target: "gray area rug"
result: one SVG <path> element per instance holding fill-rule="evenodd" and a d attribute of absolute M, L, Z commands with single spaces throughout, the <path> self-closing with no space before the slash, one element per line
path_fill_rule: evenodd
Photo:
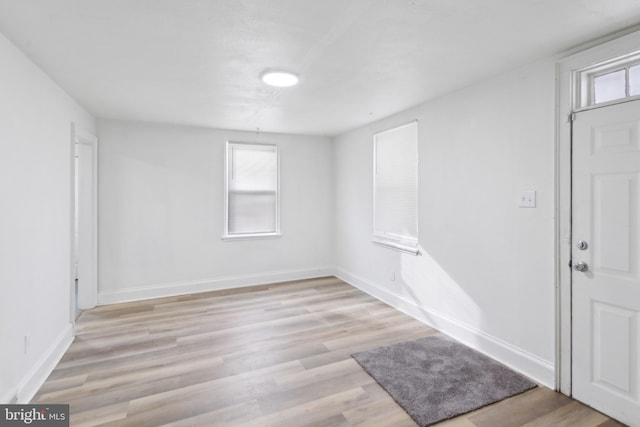
<path fill-rule="evenodd" d="M 421 427 L 427 426 L 468 412 L 536 387 L 535 383 L 495 361 L 441 334 L 353 354 L 352 356 L 394 399 Z"/>

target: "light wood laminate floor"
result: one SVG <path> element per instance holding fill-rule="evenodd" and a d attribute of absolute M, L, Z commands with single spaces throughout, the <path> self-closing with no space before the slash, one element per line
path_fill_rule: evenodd
<path fill-rule="evenodd" d="M 105 306 L 84 312 L 78 320 L 75 341 L 34 399 L 32 403 L 70 403 L 71 426 L 275 426 L 279 427 L 332 426 L 402 427 L 415 425 L 408 415 L 371 379 L 349 355 L 354 352 L 431 335 L 436 331 L 333 277 Z M 608 427 L 622 425 L 567 397 L 540 386 L 523 394 L 440 424 L 447 427 L 552 426 Z"/>

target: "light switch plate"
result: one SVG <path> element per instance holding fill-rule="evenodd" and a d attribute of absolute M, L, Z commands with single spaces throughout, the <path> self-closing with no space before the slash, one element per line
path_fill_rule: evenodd
<path fill-rule="evenodd" d="M 518 206 L 528 208 L 536 208 L 536 191 L 530 190 L 528 191 L 521 191 L 518 196 Z"/>

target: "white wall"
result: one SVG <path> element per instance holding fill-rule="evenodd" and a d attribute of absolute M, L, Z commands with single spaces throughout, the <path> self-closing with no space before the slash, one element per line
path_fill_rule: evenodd
<path fill-rule="evenodd" d="M 228 131 L 200 128 L 101 120 L 98 125 L 100 141 L 99 160 L 99 304 L 245 285 L 332 274 L 333 194 L 332 144 L 330 138 Z M 223 213 L 224 146 L 227 139 L 237 141 L 274 143 L 279 146 L 281 161 L 281 238 L 245 241 L 223 241 Z"/>
<path fill-rule="evenodd" d="M 554 385 L 555 332 L 554 327 L 554 146 L 555 70 L 553 61 L 540 62 L 464 89 L 336 138 L 334 158 L 336 203 L 336 263 L 340 277 L 548 385 Z M 371 244 L 372 216 L 372 134 L 402 124 L 414 119 L 419 119 L 419 238 L 423 255 L 416 257 Z M 517 193 L 521 190 L 537 190 L 538 206 L 534 209 L 517 208 Z"/>
<path fill-rule="evenodd" d="M 105 303 L 329 274 L 335 264 L 340 277 L 549 385 L 554 385 L 554 64 L 549 59 L 478 84 L 336 138 L 251 133 L 103 120 L 99 124 L 99 303 Z M 0 109 L 0 192 L 4 202 L 0 214 L 0 283 L 3 293 L 0 303 L 0 402 L 28 401 L 70 341 L 72 177 L 70 126 L 72 121 L 89 130 L 94 130 L 93 118 L 0 35 L 0 59 L 2 63 Z M 417 118 L 419 123 L 420 177 L 420 240 L 423 255 L 415 257 L 372 245 L 372 134 Z M 224 145 L 226 139 L 277 143 L 281 151 L 282 238 L 252 241 L 222 241 Z M 538 190 L 538 208 L 524 209 L 515 206 L 518 190 Z M 24 336 L 30 337 L 30 347 L 25 355 Z"/>
<path fill-rule="evenodd" d="M 94 124 L 93 118 L 65 93 L 4 37 L 0 34 L 0 94 L 0 193 L 3 202 L 0 211 L 0 336 L 0 403 L 18 401 L 25 404 L 32 397 L 67 347 L 72 337 L 71 310 L 71 257 L 72 179 L 71 123 L 74 122 L 88 130 L 93 130 Z M 29 337 L 29 346 L 25 355 L 25 336 Z"/>

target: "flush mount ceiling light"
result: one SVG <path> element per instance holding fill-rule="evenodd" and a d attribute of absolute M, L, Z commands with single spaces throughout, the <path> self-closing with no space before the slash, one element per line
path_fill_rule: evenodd
<path fill-rule="evenodd" d="M 261 77 L 263 82 L 271 86 L 280 87 L 288 87 L 293 86 L 297 84 L 299 80 L 298 76 L 292 73 L 285 71 L 275 70 L 271 70 L 263 73 Z"/>

